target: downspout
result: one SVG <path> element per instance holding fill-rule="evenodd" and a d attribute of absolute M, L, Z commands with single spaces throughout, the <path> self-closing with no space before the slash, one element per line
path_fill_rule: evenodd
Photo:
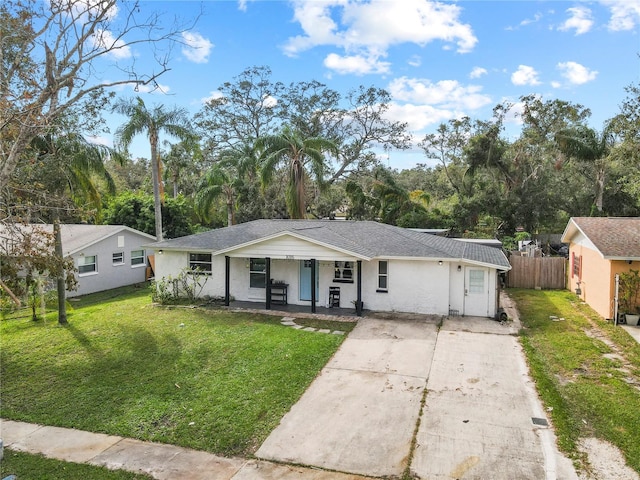
<path fill-rule="evenodd" d="M 271 307 L 271 258 L 267 257 L 265 259 L 265 266 L 266 298 L 266 303 L 265 308 L 270 311 Z"/>
<path fill-rule="evenodd" d="M 315 280 L 316 274 L 316 260 L 311 258 L 311 312 L 316 314 L 316 278 Z"/>
<path fill-rule="evenodd" d="M 357 289 L 356 312 L 356 316 L 362 316 L 363 305 L 362 302 L 362 261 L 357 259 Z"/>
<path fill-rule="evenodd" d="M 618 311 L 619 307 L 618 303 L 619 299 L 619 275 L 617 272 L 615 275 L 614 302 L 614 325 L 618 325 Z"/>
<path fill-rule="evenodd" d="M 230 258 L 229 256 L 225 256 L 225 294 L 224 303 L 227 308 L 230 304 Z"/>

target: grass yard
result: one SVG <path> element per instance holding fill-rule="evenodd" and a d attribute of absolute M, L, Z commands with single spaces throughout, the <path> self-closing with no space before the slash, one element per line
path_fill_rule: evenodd
<path fill-rule="evenodd" d="M 524 329 L 522 340 L 537 388 L 546 406 L 552 408 L 551 414 L 561 448 L 578 460 L 577 443 L 580 438 L 593 436 L 611 442 L 622 451 L 629 466 L 640 473 L 640 345 L 621 328 L 605 322 L 589 307 L 569 291 L 543 291 L 511 289 L 507 292 L 517 303 Z"/>
<path fill-rule="evenodd" d="M 15 452 L 5 449 L 3 459 L 0 463 L 0 478 L 13 474 L 20 480 L 36 479 L 41 480 L 45 479 L 54 480 L 62 479 L 67 480 L 148 480 L 153 477 L 141 474 L 136 474 L 119 470 L 114 471 L 101 467 L 66 462 L 20 452 Z"/>
<path fill-rule="evenodd" d="M 127 288 L 85 297 L 73 304 L 67 328 L 58 326 L 54 317 L 36 323 L 27 318 L 2 320 L 0 327 L 0 373 L 2 380 L 2 404 L 0 414 L 3 418 L 92 431 L 184 446 L 227 456 L 252 454 L 307 387 L 337 349 L 344 337 L 303 331 L 281 326 L 278 317 L 213 310 L 153 307 L 147 289 Z"/>

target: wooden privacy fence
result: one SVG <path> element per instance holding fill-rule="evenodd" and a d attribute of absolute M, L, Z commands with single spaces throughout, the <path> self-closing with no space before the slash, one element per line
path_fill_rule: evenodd
<path fill-rule="evenodd" d="M 512 255 L 509 258 L 512 268 L 507 275 L 507 286 L 514 288 L 522 288 L 561 289 L 566 289 L 566 266 L 567 260 L 563 257 L 527 257 Z"/>

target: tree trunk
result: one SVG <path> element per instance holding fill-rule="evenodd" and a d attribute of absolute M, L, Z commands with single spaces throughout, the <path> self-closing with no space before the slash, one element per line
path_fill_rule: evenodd
<path fill-rule="evenodd" d="M 160 183 L 161 179 L 159 173 L 159 169 L 157 147 L 158 137 L 156 132 L 151 132 L 149 136 L 151 151 L 152 179 L 154 198 L 155 233 L 157 241 L 163 241 L 162 211 L 161 206 Z"/>
<path fill-rule="evenodd" d="M 56 277 L 58 304 L 58 323 L 62 325 L 68 324 L 66 306 L 65 272 L 63 266 L 63 251 L 59 218 L 59 214 L 56 210 L 53 228 L 54 233 L 55 253 L 59 266 L 59 270 Z"/>
<path fill-rule="evenodd" d="M 606 176 L 604 168 L 598 170 L 596 178 L 596 195 L 595 204 L 597 209 L 600 214 L 603 210 L 603 197 L 605 185 L 605 176 Z"/>
<path fill-rule="evenodd" d="M 174 173 L 173 178 L 173 197 L 174 199 L 178 197 L 178 173 Z"/>

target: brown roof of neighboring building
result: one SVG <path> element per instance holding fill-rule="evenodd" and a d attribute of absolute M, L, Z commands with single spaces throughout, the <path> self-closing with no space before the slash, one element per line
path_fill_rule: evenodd
<path fill-rule="evenodd" d="M 575 237 L 576 233 L 581 232 L 589 239 L 605 258 L 612 259 L 640 259 L 640 217 L 572 217 L 569 222 L 562 237 L 562 241 L 568 243 Z"/>

